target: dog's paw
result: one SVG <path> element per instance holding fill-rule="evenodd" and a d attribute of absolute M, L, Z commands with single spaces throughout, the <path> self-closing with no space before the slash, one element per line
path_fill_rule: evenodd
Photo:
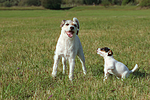
<path fill-rule="evenodd" d="M 103 81 L 104 83 L 106 79 L 103 79 Z"/>
<path fill-rule="evenodd" d="M 73 74 L 70 74 L 69 76 L 69 80 L 72 81 L 74 77 L 73 78 Z"/>
<path fill-rule="evenodd" d="M 83 72 L 85 76 L 87 73 L 85 70 L 84 72 Z"/>
<path fill-rule="evenodd" d="M 61 73 L 65 75 L 65 71 L 64 71 Z"/>
<path fill-rule="evenodd" d="M 53 78 L 56 78 L 56 73 L 53 72 L 52 75 Z"/>

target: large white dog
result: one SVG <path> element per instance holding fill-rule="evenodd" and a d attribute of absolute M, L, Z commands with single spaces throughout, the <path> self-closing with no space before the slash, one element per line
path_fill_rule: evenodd
<path fill-rule="evenodd" d="M 73 73 L 75 65 L 75 59 L 76 55 L 78 56 L 82 64 L 83 73 L 86 74 L 85 60 L 83 51 L 81 43 L 78 36 L 79 28 L 79 22 L 77 18 L 73 18 L 73 22 L 72 20 L 63 20 L 60 26 L 61 28 L 61 33 L 59 38 L 57 42 L 55 54 L 54 58 L 54 62 L 52 76 L 55 77 L 56 77 L 58 64 L 59 63 L 59 59 L 62 57 L 63 70 L 63 74 L 65 74 L 66 64 L 67 59 L 69 62 L 69 68 L 70 66 L 69 73 L 69 78 L 72 82 L 73 78 Z"/>
<path fill-rule="evenodd" d="M 116 78 L 120 78 L 124 79 L 128 77 L 130 73 L 133 73 L 138 67 L 137 63 L 134 68 L 130 71 L 124 64 L 118 61 L 113 58 L 113 54 L 112 50 L 111 50 L 107 47 L 103 47 L 105 48 L 98 48 L 97 50 L 97 54 L 98 54 L 104 58 L 104 81 L 106 80 L 109 74 L 113 74 L 114 75 L 118 77 Z"/>

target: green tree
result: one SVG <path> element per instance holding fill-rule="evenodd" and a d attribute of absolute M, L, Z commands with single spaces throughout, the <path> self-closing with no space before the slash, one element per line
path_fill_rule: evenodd
<path fill-rule="evenodd" d="M 5 7 L 11 7 L 12 5 L 13 4 L 9 1 L 6 1 L 3 3 Z"/>
<path fill-rule="evenodd" d="M 101 2 L 101 0 L 83 0 L 83 3 L 89 5 L 94 4 L 92 3 L 96 4 L 100 4 Z"/>
<path fill-rule="evenodd" d="M 0 0 L 0 3 L 2 3 L 6 1 L 7 0 Z"/>
<path fill-rule="evenodd" d="M 140 4 L 141 7 L 150 7 L 150 0 L 142 0 Z"/>
<path fill-rule="evenodd" d="M 122 1 L 123 0 L 112 0 L 110 1 L 112 5 L 121 5 Z"/>
<path fill-rule="evenodd" d="M 28 0 L 26 1 L 27 5 L 32 6 L 32 5 L 36 6 L 40 6 L 41 5 L 41 1 L 39 0 Z"/>
<path fill-rule="evenodd" d="M 123 0 L 122 3 L 122 5 L 125 5 L 129 3 L 131 1 L 129 0 Z"/>
<path fill-rule="evenodd" d="M 102 0 L 102 4 L 104 7 L 108 7 L 110 4 L 109 0 Z"/>
<path fill-rule="evenodd" d="M 41 4 L 41 0 L 22 0 L 19 2 L 19 6 L 40 6 Z"/>
<path fill-rule="evenodd" d="M 41 2 L 42 6 L 48 9 L 60 9 L 61 7 L 61 0 L 41 0 Z"/>

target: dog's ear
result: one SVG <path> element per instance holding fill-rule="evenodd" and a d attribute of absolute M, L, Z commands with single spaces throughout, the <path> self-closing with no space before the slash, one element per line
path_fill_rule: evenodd
<path fill-rule="evenodd" d="M 60 23 L 60 27 L 64 27 L 62 26 L 64 25 L 66 20 L 62 20 L 61 25 Z"/>
<path fill-rule="evenodd" d="M 80 28 L 78 19 L 74 17 L 73 20 L 73 21 L 77 23 L 78 27 L 76 35 L 77 34 L 78 36 L 79 30 L 79 26 Z"/>
<path fill-rule="evenodd" d="M 112 56 L 113 54 L 112 50 L 109 50 L 108 55 L 108 56 Z"/>

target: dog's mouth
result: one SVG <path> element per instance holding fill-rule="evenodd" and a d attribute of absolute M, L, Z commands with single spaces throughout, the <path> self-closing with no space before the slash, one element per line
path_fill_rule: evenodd
<path fill-rule="evenodd" d="M 97 54 L 100 54 L 99 50 L 97 50 Z"/>
<path fill-rule="evenodd" d="M 98 51 L 97 49 L 97 54 L 103 55 L 102 54 L 99 50 Z"/>
<path fill-rule="evenodd" d="M 74 31 L 66 31 L 66 33 L 68 36 L 68 37 L 72 38 L 74 33 Z"/>
<path fill-rule="evenodd" d="M 100 52 L 97 48 L 97 53 L 101 53 Z"/>

